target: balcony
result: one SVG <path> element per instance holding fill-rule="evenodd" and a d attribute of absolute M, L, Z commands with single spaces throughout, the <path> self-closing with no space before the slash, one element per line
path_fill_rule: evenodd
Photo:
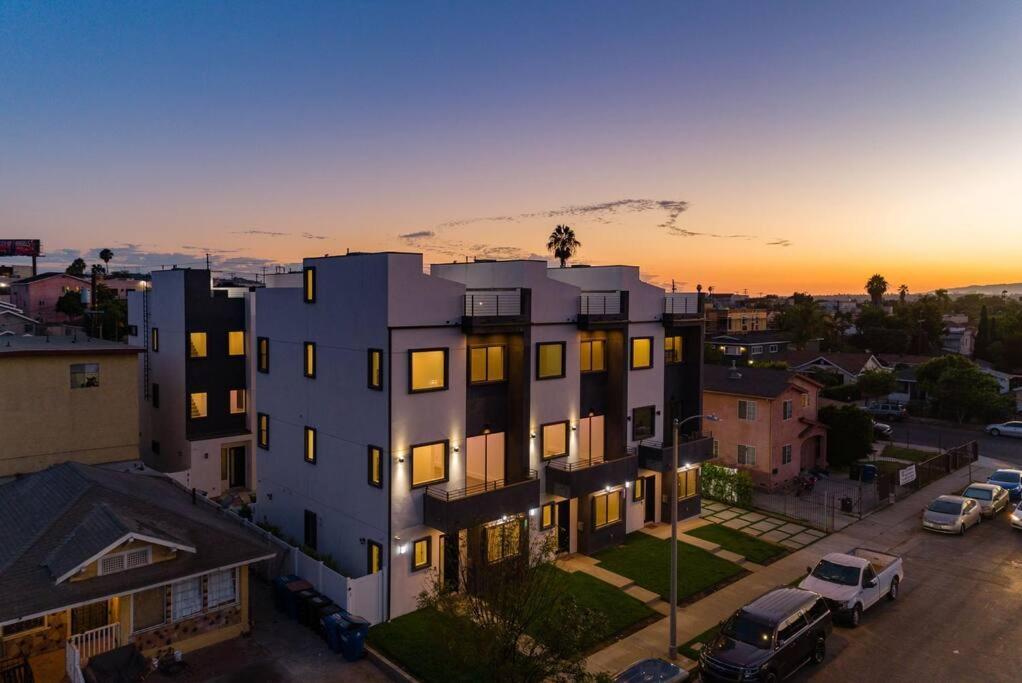
<path fill-rule="evenodd" d="M 579 329 L 598 329 L 602 327 L 611 326 L 626 322 L 628 321 L 629 302 L 627 290 L 615 290 L 611 291 L 583 291 L 579 298 L 578 325 Z"/>
<path fill-rule="evenodd" d="M 470 528 L 499 518 L 504 515 L 523 513 L 539 505 L 540 487 L 537 471 L 529 470 L 527 479 L 512 483 L 499 480 L 488 481 L 458 489 L 446 489 L 440 486 L 429 486 L 424 497 L 424 523 L 444 533 L 453 533 L 461 529 Z"/>
<path fill-rule="evenodd" d="M 704 435 L 700 433 L 683 435 L 679 447 L 679 467 L 689 464 L 699 463 L 712 459 L 713 441 L 712 435 Z M 642 467 L 659 472 L 669 472 L 672 464 L 672 446 L 656 441 L 645 441 L 640 444 L 639 451 L 639 460 Z"/>
<path fill-rule="evenodd" d="M 462 321 L 463 330 L 468 334 L 477 333 L 507 332 L 522 331 L 531 319 L 531 290 L 523 288 L 511 288 L 507 289 L 477 289 L 467 290 L 464 296 L 464 305 Z"/>
<path fill-rule="evenodd" d="M 663 322 L 665 327 L 670 327 L 689 322 L 703 319 L 703 313 L 698 293 L 667 293 L 664 300 Z"/>
<path fill-rule="evenodd" d="M 564 458 L 548 462 L 546 472 L 546 485 L 547 493 L 568 498 L 580 497 L 602 489 L 636 479 L 638 474 L 638 453 L 633 449 L 629 449 L 624 456 L 612 459 L 596 458 L 567 462 Z"/>
<path fill-rule="evenodd" d="M 91 658 L 117 648 L 120 643 L 120 624 L 115 622 L 111 624 L 78 634 L 72 635 L 65 642 L 65 662 L 67 678 L 72 683 L 84 683 L 83 668 L 87 666 Z"/>

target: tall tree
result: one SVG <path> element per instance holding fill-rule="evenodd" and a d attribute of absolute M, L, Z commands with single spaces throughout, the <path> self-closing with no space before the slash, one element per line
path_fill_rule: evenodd
<path fill-rule="evenodd" d="M 78 257 L 67 267 L 65 272 L 70 275 L 80 276 L 84 276 L 86 271 L 87 265 L 84 259 Z"/>
<path fill-rule="evenodd" d="M 905 284 L 901 284 L 898 289 L 899 293 L 899 300 L 903 305 L 906 301 L 906 299 L 909 292 L 909 287 Z"/>
<path fill-rule="evenodd" d="M 74 291 L 67 291 L 59 297 L 56 303 L 56 311 L 65 315 L 70 319 L 75 320 L 81 317 L 84 312 L 84 305 L 82 302 L 80 292 Z"/>
<path fill-rule="evenodd" d="M 873 305 L 879 307 L 883 305 L 883 298 L 889 286 L 887 280 L 880 274 L 875 274 L 870 277 L 865 286 L 866 291 L 870 295 Z"/>
<path fill-rule="evenodd" d="M 106 267 L 104 272 L 109 272 L 109 264 L 110 260 L 114 257 L 114 252 L 108 248 L 104 248 L 98 254 L 99 258 L 103 261 Z"/>
<path fill-rule="evenodd" d="M 975 355 L 979 358 L 987 359 L 987 351 L 991 342 L 993 341 L 991 333 L 991 322 L 986 305 L 983 305 L 980 312 L 977 334 L 975 341 Z"/>
<path fill-rule="evenodd" d="M 796 292 L 792 300 L 796 302 L 786 308 L 778 315 L 777 324 L 779 329 L 791 333 L 793 341 L 798 348 L 804 348 L 807 342 L 826 336 L 828 325 L 823 311 L 810 295 Z"/>
<path fill-rule="evenodd" d="M 573 229 L 566 225 L 557 225 L 550 235 L 547 245 L 547 249 L 552 252 L 553 256 L 559 259 L 561 268 L 566 267 L 567 260 L 574 256 L 578 249 L 583 245 L 577 240 Z"/>

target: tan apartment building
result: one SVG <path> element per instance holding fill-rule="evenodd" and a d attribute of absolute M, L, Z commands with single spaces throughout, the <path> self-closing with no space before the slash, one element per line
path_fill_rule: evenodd
<path fill-rule="evenodd" d="M 748 470 L 758 488 L 774 489 L 798 475 L 800 471 L 826 465 L 826 428 L 817 420 L 820 384 L 805 376 L 781 370 L 754 368 L 736 368 L 708 365 L 704 367 L 704 411 L 709 414 L 716 414 L 721 420 L 714 429 L 714 453 L 716 460 L 722 464 Z"/>
<path fill-rule="evenodd" d="M 138 348 L 119 343 L 76 336 L 56 337 L 23 337 L 8 335 L 0 339 L 0 477 L 33 472 L 67 461 L 95 464 L 138 459 L 139 453 Z"/>

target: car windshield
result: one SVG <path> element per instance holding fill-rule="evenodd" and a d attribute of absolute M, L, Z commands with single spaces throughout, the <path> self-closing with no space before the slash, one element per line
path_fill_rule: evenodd
<path fill-rule="evenodd" d="M 989 478 L 992 481 L 1014 484 L 1019 484 L 1019 474 L 1012 472 L 996 472 Z"/>
<path fill-rule="evenodd" d="M 773 629 L 770 625 L 756 621 L 740 613 L 728 621 L 721 631 L 725 636 L 761 649 L 768 649 L 771 644 Z"/>
<path fill-rule="evenodd" d="M 936 500 L 931 503 L 928 510 L 936 513 L 954 515 L 960 514 L 961 510 L 961 503 L 956 501 Z"/>
<path fill-rule="evenodd" d="M 964 496 L 978 500 L 982 500 L 987 501 L 992 500 L 992 491 L 988 489 L 975 487 L 971 487 L 965 491 Z"/>
<path fill-rule="evenodd" d="M 813 570 L 812 575 L 815 578 L 832 583 L 843 585 L 852 586 L 857 585 L 859 577 L 859 568 L 833 563 L 822 559 Z"/>

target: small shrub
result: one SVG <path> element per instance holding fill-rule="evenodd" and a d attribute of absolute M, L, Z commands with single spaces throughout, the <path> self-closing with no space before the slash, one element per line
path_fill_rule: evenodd
<path fill-rule="evenodd" d="M 753 486 L 751 475 L 747 471 L 708 463 L 704 463 L 701 467 L 701 495 L 707 498 L 745 507 L 751 506 Z"/>
<path fill-rule="evenodd" d="M 851 402 L 861 399 L 861 391 L 857 385 L 841 385 L 824 388 L 820 393 L 821 397 L 844 402 Z"/>

